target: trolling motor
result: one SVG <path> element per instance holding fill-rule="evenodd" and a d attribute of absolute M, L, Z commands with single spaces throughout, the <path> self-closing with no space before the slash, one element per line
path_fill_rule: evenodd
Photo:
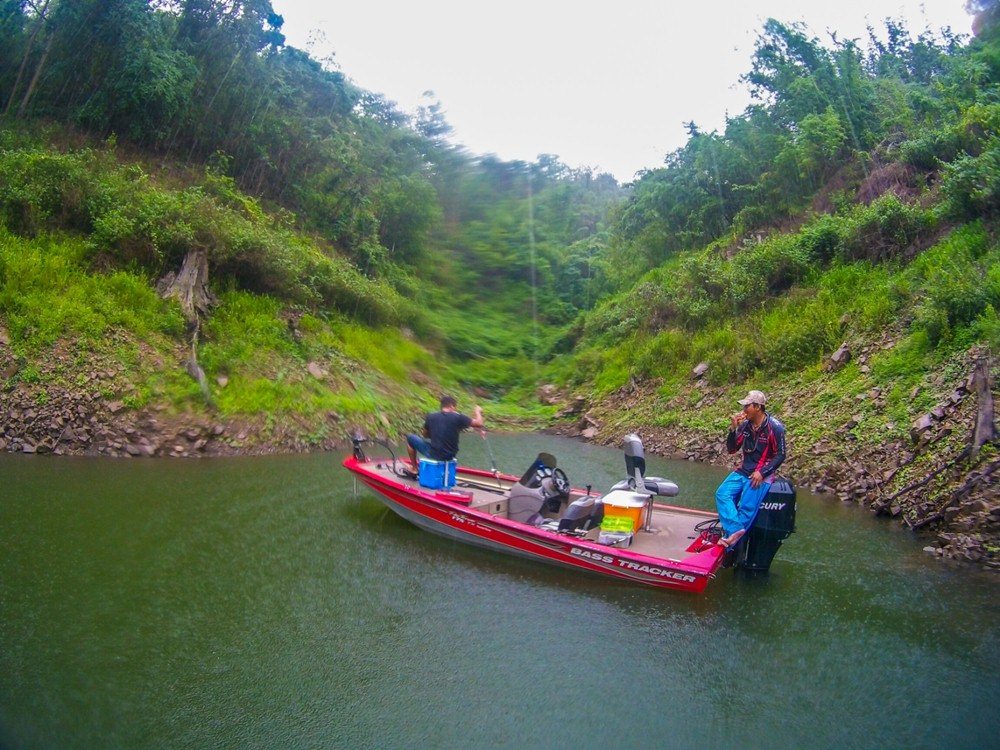
<path fill-rule="evenodd" d="M 413 478 L 403 470 L 399 468 L 398 464 L 400 463 L 396 456 L 393 446 L 385 439 L 377 437 L 367 438 L 362 434 L 360 430 L 356 430 L 351 436 L 353 457 L 359 462 L 367 462 L 368 459 L 362 447 L 363 443 L 375 443 L 385 448 L 390 453 L 392 471 L 396 476 L 406 478 Z"/>
<path fill-rule="evenodd" d="M 356 431 L 351 436 L 352 443 L 353 447 L 352 452 L 355 459 L 360 462 L 365 462 L 368 460 L 361 446 L 363 442 L 368 442 L 367 438 L 364 437 L 360 431 Z"/>

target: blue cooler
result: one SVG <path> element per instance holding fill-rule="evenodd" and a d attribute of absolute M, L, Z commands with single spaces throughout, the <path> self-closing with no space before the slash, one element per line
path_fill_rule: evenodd
<path fill-rule="evenodd" d="M 420 459 L 418 477 L 420 486 L 431 489 L 448 489 L 454 486 L 456 481 L 456 475 L 457 461 L 439 461 L 428 459 Z"/>

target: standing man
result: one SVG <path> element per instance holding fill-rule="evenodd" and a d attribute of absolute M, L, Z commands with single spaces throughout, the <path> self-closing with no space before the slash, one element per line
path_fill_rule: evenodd
<path fill-rule="evenodd" d="M 440 402 L 440 411 L 428 414 L 425 419 L 423 429 L 423 437 L 413 434 L 407 434 L 408 453 L 413 473 L 418 472 L 417 452 L 433 460 L 445 461 L 452 460 L 457 456 L 459 443 L 459 432 L 470 427 L 481 428 L 485 425 L 481 408 L 476 404 L 473 418 L 458 412 L 456 399 L 449 395 L 442 395 Z"/>
<path fill-rule="evenodd" d="M 733 547 L 750 527 L 764 498 L 768 493 L 776 471 L 786 457 L 785 428 L 776 418 L 765 411 L 766 397 L 761 391 L 751 390 L 746 397 L 738 402 L 742 407 L 742 411 L 733 415 L 726 443 L 728 452 L 733 455 L 742 449 L 742 459 L 735 470 L 722 482 L 716 493 L 717 508 L 724 536 L 718 543 L 724 547 Z"/>

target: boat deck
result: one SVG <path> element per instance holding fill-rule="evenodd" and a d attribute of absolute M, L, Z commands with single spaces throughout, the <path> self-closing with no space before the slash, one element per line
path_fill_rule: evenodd
<path fill-rule="evenodd" d="M 627 550 L 632 553 L 678 562 L 692 553 L 688 549 L 701 534 L 695 525 L 715 518 L 716 514 L 654 503 L 651 531 L 638 530 Z M 495 477 L 468 473 L 459 469 L 453 499 L 458 504 L 496 517 L 507 518 L 507 499 L 509 490 L 516 480 L 506 476 Z M 414 488 L 420 488 L 417 480 L 397 475 L 393 470 L 392 460 L 371 461 L 367 466 L 375 474 L 386 479 Z M 449 500 L 447 491 L 421 490 L 435 493 L 439 499 Z M 586 495 L 582 490 L 572 490 L 570 501 Z M 558 519 L 565 508 L 565 503 L 558 513 L 546 514 L 549 518 Z M 596 542 L 597 533 L 594 529 L 586 538 Z M 397 463 L 397 468 L 402 468 L 403 463 Z"/>

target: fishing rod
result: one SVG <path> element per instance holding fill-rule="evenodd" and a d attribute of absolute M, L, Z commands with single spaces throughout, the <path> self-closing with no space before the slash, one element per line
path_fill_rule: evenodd
<path fill-rule="evenodd" d="M 498 483 L 498 487 L 502 492 L 503 488 L 502 483 L 500 479 L 500 475 L 492 449 L 491 444 L 487 437 L 487 431 L 484 429 L 480 431 L 484 441 L 486 443 L 493 473 Z"/>

